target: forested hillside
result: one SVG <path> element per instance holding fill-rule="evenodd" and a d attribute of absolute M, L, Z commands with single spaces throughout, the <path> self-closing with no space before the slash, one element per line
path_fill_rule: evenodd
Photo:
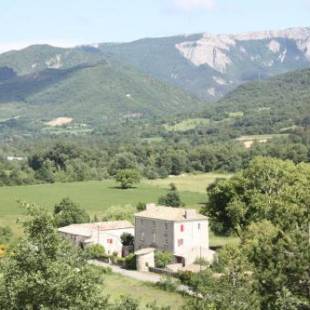
<path fill-rule="evenodd" d="M 278 76 L 265 81 L 259 81 L 253 82 L 243 85 L 212 106 L 206 114 L 210 116 L 214 119 L 224 119 L 231 115 L 236 115 L 236 118 L 232 124 L 232 128 L 237 128 L 245 134 L 273 133 L 282 132 L 293 129 L 297 126 L 305 127 L 309 126 L 310 106 L 310 68 L 305 70 L 297 71 Z"/>

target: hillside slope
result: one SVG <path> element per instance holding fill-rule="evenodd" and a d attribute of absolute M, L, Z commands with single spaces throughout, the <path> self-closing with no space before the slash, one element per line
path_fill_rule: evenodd
<path fill-rule="evenodd" d="M 207 33 L 187 36 L 179 36 L 166 38 L 148 39 L 139 40 L 134 42 L 121 44 L 101 44 L 100 49 L 108 56 L 113 57 L 133 65 L 152 76 L 181 87 L 185 90 L 203 99 L 215 99 L 224 95 L 241 84 L 253 80 L 265 79 L 275 75 L 299 69 L 310 67 L 310 28 L 293 28 L 280 31 L 270 31 L 228 35 L 211 35 Z"/>
<path fill-rule="evenodd" d="M 104 122 L 123 120 L 129 118 L 147 118 L 173 115 L 190 112 L 194 109 L 200 110 L 204 107 L 204 103 L 191 97 L 179 89 L 165 84 L 149 77 L 131 68 L 113 63 L 102 62 L 95 65 L 81 65 L 67 69 L 49 69 L 17 77 L 0 82 L 0 120 L 14 117 L 21 121 L 26 119 L 30 122 L 44 122 L 54 118 L 66 116 L 72 118 L 78 122 L 84 122 L 98 125 Z"/>
<path fill-rule="evenodd" d="M 305 121 L 310 118 L 310 69 L 303 70 L 292 72 L 277 76 L 265 81 L 259 81 L 251 82 L 241 86 L 227 95 L 225 98 L 213 104 L 208 109 L 207 115 L 215 119 L 225 119 L 231 115 L 240 115 L 233 121 L 232 128 L 242 128 L 242 130 L 254 133 L 282 132 L 294 126 L 304 126 Z"/>

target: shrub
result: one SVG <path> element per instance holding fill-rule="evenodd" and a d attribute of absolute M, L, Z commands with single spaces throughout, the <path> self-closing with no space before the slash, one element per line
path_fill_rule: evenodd
<path fill-rule="evenodd" d="M 132 234 L 128 233 L 123 233 L 121 236 L 121 241 L 123 246 L 133 246 L 134 244 L 134 236 Z"/>
<path fill-rule="evenodd" d="M 173 254 L 169 252 L 165 251 L 156 251 L 155 254 L 155 266 L 158 268 L 165 268 L 168 264 L 172 262 L 173 258 Z"/>
<path fill-rule="evenodd" d="M 175 292 L 177 289 L 178 285 L 177 280 L 172 278 L 173 277 L 167 276 L 163 276 L 165 277 L 162 277 L 160 281 L 159 281 L 157 285 L 162 289 L 169 292 Z"/>
<path fill-rule="evenodd" d="M 105 255 L 105 250 L 103 246 L 99 244 L 94 244 L 96 245 L 91 245 L 86 247 L 85 251 L 88 258 L 97 259 L 103 258 Z"/>
<path fill-rule="evenodd" d="M 131 254 L 126 257 L 125 258 L 125 268 L 131 270 L 135 270 L 136 268 L 136 256 L 133 254 Z"/>
<path fill-rule="evenodd" d="M 79 206 L 68 198 L 64 198 L 60 203 L 55 205 L 54 210 L 54 214 L 55 220 L 57 227 L 61 227 L 66 226 L 72 224 L 86 223 L 90 221 L 90 217 L 89 216 L 85 210 L 80 208 Z"/>
<path fill-rule="evenodd" d="M 142 211 L 146 210 L 146 204 L 147 203 L 139 202 L 136 207 L 137 211 Z"/>
<path fill-rule="evenodd" d="M 179 193 L 174 183 L 170 184 L 170 188 L 169 192 L 165 195 L 160 197 L 158 201 L 159 204 L 162 205 L 173 207 L 179 207 L 184 206 L 184 204 L 181 200 Z"/>

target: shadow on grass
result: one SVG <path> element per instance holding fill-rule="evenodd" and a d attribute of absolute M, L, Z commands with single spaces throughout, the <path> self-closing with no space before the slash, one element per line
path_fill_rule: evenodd
<path fill-rule="evenodd" d="M 124 191 L 129 190 L 136 189 L 139 187 L 134 187 L 134 186 L 126 188 L 124 188 L 120 186 L 112 186 L 107 188 L 111 189 L 124 190 Z"/>

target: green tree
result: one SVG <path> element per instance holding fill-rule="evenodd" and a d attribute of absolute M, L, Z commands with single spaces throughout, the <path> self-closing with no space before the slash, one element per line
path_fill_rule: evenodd
<path fill-rule="evenodd" d="M 239 233 L 253 222 L 266 219 L 286 230 L 293 226 L 300 225 L 303 219 L 308 216 L 309 212 L 310 196 L 309 188 L 310 176 L 310 165 L 306 164 L 300 164 L 296 165 L 290 161 L 286 161 L 270 158 L 257 157 L 239 174 L 228 180 L 222 180 L 211 186 L 208 190 L 209 200 L 206 207 L 203 209 L 203 213 L 209 215 L 212 220 L 213 227 L 222 233 L 229 233 L 233 231 Z"/>
<path fill-rule="evenodd" d="M 134 169 L 124 169 L 126 170 L 121 170 L 117 172 L 115 179 L 120 185 L 122 189 L 126 189 L 130 188 L 135 184 L 139 183 L 141 179 L 141 177 L 139 171 Z"/>
<path fill-rule="evenodd" d="M 10 254 L 1 263 L 1 269 L 2 275 L 0 279 L 0 308 L 8 310 L 27 309 L 37 310 L 42 309 L 106 309 L 108 304 L 107 298 L 102 295 L 100 289 L 95 283 L 101 283 L 101 279 L 84 260 L 74 248 L 59 237 L 53 225 L 53 218 L 45 209 L 32 206 L 27 206 L 27 212 L 30 218 L 24 222 L 25 236 L 13 248 Z"/>
<path fill-rule="evenodd" d="M 180 196 L 180 195 L 174 183 L 170 184 L 170 189 L 166 195 L 160 197 L 158 201 L 159 204 L 161 205 L 173 207 L 179 207 L 184 206 L 184 204 L 181 199 Z"/>
<path fill-rule="evenodd" d="M 68 198 L 64 198 L 61 202 L 55 205 L 54 210 L 54 214 L 55 220 L 57 227 L 61 227 L 66 226 L 71 224 L 86 223 L 90 221 L 90 218 L 86 211 L 82 209 L 75 203 Z"/>
<path fill-rule="evenodd" d="M 132 234 L 128 233 L 123 233 L 121 236 L 121 241 L 124 247 L 125 246 L 133 246 L 134 244 L 134 236 Z"/>
<path fill-rule="evenodd" d="M 238 247 L 228 246 L 219 254 L 219 268 L 221 268 L 221 272 L 216 274 L 213 271 L 208 269 L 198 274 L 193 275 L 190 284 L 194 291 L 202 297 L 198 299 L 190 300 L 185 309 L 196 310 L 200 309 L 217 310 L 227 310 L 225 309 L 237 310 L 260 309 L 260 300 L 259 296 L 255 290 L 255 283 L 251 278 L 251 273 L 252 267 L 247 260 Z"/>

